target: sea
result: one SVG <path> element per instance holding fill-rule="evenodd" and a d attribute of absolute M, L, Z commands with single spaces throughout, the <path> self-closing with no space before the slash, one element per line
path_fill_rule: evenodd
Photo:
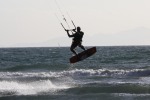
<path fill-rule="evenodd" d="M 16 48 L 0 48 L 0 100 L 150 100 L 150 46 L 97 46 L 97 52 L 90 57 L 82 61 L 78 62 L 74 64 L 70 64 L 69 59 L 72 55 L 72 53 L 68 47 L 50 47 Z M 77 48 L 78 53 L 82 51 L 80 48 Z M 86 49 L 91 48 L 87 46 Z"/>

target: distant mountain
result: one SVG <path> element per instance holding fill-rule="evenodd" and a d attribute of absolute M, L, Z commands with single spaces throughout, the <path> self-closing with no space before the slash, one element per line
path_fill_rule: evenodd
<path fill-rule="evenodd" d="M 136 45 L 150 45 L 150 29 L 139 27 L 141 28 L 131 29 L 133 30 L 123 31 L 118 33 L 110 34 L 96 34 L 92 36 L 87 36 L 85 33 L 83 44 L 86 46 L 117 46 L 121 45 L 119 46 Z M 11 47 L 50 47 L 52 46 L 57 47 L 66 46 L 70 46 L 71 44 L 72 39 L 71 39 L 66 36 L 62 37 L 60 37 L 52 39 L 49 40 L 41 43 L 32 43 L 16 44 Z"/>
<path fill-rule="evenodd" d="M 110 34 L 97 34 L 91 37 L 89 37 L 90 39 L 88 40 L 91 40 L 85 43 L 88 43 L 90 45 L 94 45 L 107 46 L 111 46 L 122 45 L 120 46 L 127 45 L 150 45 L 150 29 L 144 28 L 138 28 L 130 30 L 126 31 L 123 31 L 118 33 Z"/>

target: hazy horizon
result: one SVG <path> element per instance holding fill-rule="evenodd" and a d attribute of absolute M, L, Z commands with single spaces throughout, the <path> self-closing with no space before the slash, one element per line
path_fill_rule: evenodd
<path fill-rule="evenodd" d="M 122 31 L 117 33 L 107 34 L 98 34 L 87 36 L 87 34 L 86 33 L 83 39 L 83 45 L 88 46 L 150 46 L 149 43 L 150 45 L 149 39 L 150 35 L 149 32 L 150 34 L 150 29 L 147 29 L 143 27 L 139 28 L 138 28 L 126 31 Z M 68 36 L 61 36 L 63 37 L 58 37 L 48 40 L 42 41 L 44 42 L 28 43 L 21 43 L 15 44 L 8 46 L 2 46 L 5 47 L 11 47 L 9 48 L 14 47 L 69 47 L 71 45 L 72 39 L 67 37 Z M 126 41 L 129 41 L 130 43 L 129 45 Z M 138 35 L 138 37 L 134 36 L 137 35 Z M 124 38 L 121 38 L 122 37 Z"/>

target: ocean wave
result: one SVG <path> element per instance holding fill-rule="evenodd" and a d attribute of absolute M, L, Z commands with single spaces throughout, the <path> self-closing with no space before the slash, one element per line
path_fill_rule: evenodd
<path fill-rule="evenodd" d="M 58 71 L 42 72 L 0 72 L 0 77 L 3 78 L 17 78 L 21 77 L 22 78 L 27 78 L 25 77 L 30 78 L 32 77 L 39 78 L 37 77 L 42 78 L 57 78 L 66 76 L 67 77 L 93 77 L 91 76 L 96 77 L 94 76 L 103 77 L 124 77 L 122 76 L 128 77 L 128 76 L 132 77 L 136 77 L 149 76 L 150 74 L 150 70 L 139 69 L 129 70 L 123 70 L 115 69 L 117 70 L 101 69 L 96 69 L 98 70 L 90 69 L 75 69 L 71 70 Z"/>
<path fill-rule="evenodd" d="M 42 80 L 38 81 L 30 82 L 26 82 L 10 81 L 0 81 L 0 92 L 1 96 L 8 95 L 35 95 L 40 93 L 41 95 L 41 93 L 50 92 L 54 93 L 60 90 L 62 90 L 70 88 L 70 86 L 66 85 L 57 85 L 53 83 L 49 80 Z"/>
<path fill-rule="evenodd" d="M 112 77 L 116 77 L 129 76 L 140 76 L 138 77 L 143 76 L 149 76 L 150 74 L 150 70 L 139 69 L 127 70 L 113 69 L 115 70 L 105 69 L 73 69 L 75 70 L 63 71 L 59 73 L 59 75 L 63 75 L 78 76 L 82 76 L 82 77 L 86 76 L 84 77 L 89 76 L 99 76 L 106 77 L 104 76 L 108 77 L 108 76 Z"/>
<path fill-rule="evenodd" d="M 66 93 L 74 94 L 78 94 L 82 95 L 85 94 L 89 94 L 93 93 L 91 94 L 102 93 L 123 93 L 138 94 L 148 94 L 150 93 L 150 89 L 149 85 L 134 84 L 128 83 L 124 83 L 126 84 L 94 84 L 93 86 L 89 85 L 78 87 L 71 88 L 66 91 Z"/>
<path fill-rule="evenodd" d="M 10 81 L 0 81 L 0 96 L 2 97 L 6 96 L 19 95 L 46 95 L 53 94 L 53 95 L 58 93 L 59 95 L 60 93 L 67 94 L 78 94 L 82 95 L 87 94 L 107 93 L 118 93 L 143 94 L 149 94 L 150 92 L 150 90 L 149 85 L 142 84 L 126 83 L 128 82 L 122 83 L 118 82 L 117 84 L 111 83 L 99 83 L 91 84 L 91 83 L 79 85 L 73 86 L 67 84 L 63 84 L 59 82 L 59 85 L 58 83 L 56 84 L 54 83 L 50 80 L 38 80 L 40 81 L 28 82 Z"/>
<path fill-rule="evenodd" d="M 115 69 L 117 70 L 103 69 L 72 69 L 70 70 L 59 71 L 41 72 L 0 72 L 0 96 L 17 95 L 40 95 L 60 93 L 73 94 L 81 94 L 102 93 L 124 93 L 143 94 L 150 93 L 149 82 L 149 77 L 142 77 L 137 80 L 133 78 L 132 79 L 128 79 L 128 77 L 133 77 L 137 76 L 139 77 L 144 75 L 146 74 L 140 74 L 142 73 L 149 72 L 149 70 L 140 69 L 128 70 L 123 70 Z"/>

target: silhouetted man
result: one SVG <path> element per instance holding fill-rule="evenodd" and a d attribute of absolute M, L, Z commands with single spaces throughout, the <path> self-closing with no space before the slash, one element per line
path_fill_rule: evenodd
<path fill-rule="evenodd" d="M 82 32 L 80 27 L 77 27 L 77 33 L 75 29 L 73 30 L 75 33 L 71 35 L 69 34 L 69 30 L 66 30 L 67 33 L 69 37 L 73 37 L 72 45 L 71 45 L 70 49 L 76 56 L 77 54 L 74 49 L 78 46 L 84 50 L 85 50 L 84 46 L 82 44 L 82 40 L 84 33 Z"/>

